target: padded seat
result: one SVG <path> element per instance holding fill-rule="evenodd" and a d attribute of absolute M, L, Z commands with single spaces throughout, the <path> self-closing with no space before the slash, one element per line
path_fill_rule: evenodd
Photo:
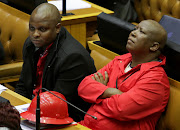
<path fill-rule="evenodd" d="M 143 20 L 150 19 L 154 20 L 158 22 L 159 22 L 163 15 L 166 15 L 180 19 L 180 8 L 179 1 L 177 0 L 134 0 L 134 3 L 135 9 L 138 15 L 139 22 Z"/>
<path fill-rule="evenodd" d="M 5 4 L 1 2 L 0 3 L 0 40 L 3 46 L 5 54 L 4 60 L 2 65 L 0 65 L 0 83 L 6 83 L 16 81 L 18 80 L 21 72 L 23 60 L 22 59 L 22 51 L 24 43 L 29 34 L 28 35 L 29 21 L 30 15 L 27 14 L 16 9 Z"/>

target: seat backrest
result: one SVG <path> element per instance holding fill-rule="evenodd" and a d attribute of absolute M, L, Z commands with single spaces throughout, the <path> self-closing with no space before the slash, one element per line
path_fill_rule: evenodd
<path fill-rule="evenodd" d="M 151 19 L 156 21 L 159 22 L 163 15 L 167 15 L 180 19 L 180 10 L 179 1 L 177 0 L 134 0 L 135 8 L 136 11 L 138 15 L 139 21 L 141 21 L 147 19 Z"/>
<path fill-rule="evenodd" d="M 159 23 L 162 25 L 167 32 L 167 42 L 165 47 L 163 51 L 163 53 L 166 57 L 166 64 L 165 69 L 168 76 L 178 81 L 180 81 L 180 66 L 179 68 L 180 60 L 180 38 L 179 36 L 180 32 L 179 27 L 180 29 L 180 19 L 179 19 L 165 15 L 161 18 L 161 19 Z"/>
<path fill-rule="evenodd" d="M 90 56 L 94 59 L 94 63 L 97 71 L 98 70 L 101 69 L 103 67 L 108 64 L 111 60 L 115 58 L 115 56 L 116 56 L 120 55 L 109 50 L 97 45 L 92 42 L 94 41 L 88 41 L 88 46 L 91 51 L 90 55 L 92 55 Z"/>
<path fill-rule="evenodd" d="M 162 115 L 157 125 L 157 130 L 180 130 L 180 122 L 179 124 L 180 118 L 180 100 L 179 102 L 180 96 L 180 82 L 177 81 L 170 78 L 169 77 L 170 85 L 170 95 L 168 104 L 166 108 L 166 110 Z"/>
<path fill-rule="evenodd" d="M 0 40 L 3 46 L 5 53 L 5 55 L 4 64 L 11 63 L 15 62 L 22 61 L 22 50 L 25 39 L 27 38 L 29 34 L 28 35 L 29 21 L 30 15 L 27 14 L 16 9 L 5 4 L 1 2 L 0 3 Z"/>
<path fill-rule="evenodd" d="M 91 56 L 94 60 L 94 63 L 97 70 L 101 69 L 102 68 L 106 65 L 111 61 L 111 59 L 107 57 L 95 50 L 92 50 L 91 52 Z M 100 61 L 102 62 L 97 62 Z"/>
<path fill-rule="evenodd" d="M 108 48 L 108 50 L 110 50 L 119 54 L 124 54 L 128 52 L 126 48 L 126 44 L 128 39 L 128 37 L 131 31 L 134 29 L 135 25 L 131 24 L 132 23 L 127 22 L 109 14 L 103 13 L 103 12 L 97 16 L 97 24 L 98 34 L 101 43 L 104 48 Z"/>

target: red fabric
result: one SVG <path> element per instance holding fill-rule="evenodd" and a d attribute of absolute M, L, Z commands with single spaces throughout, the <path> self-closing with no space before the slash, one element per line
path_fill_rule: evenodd
<path fill-rule="evenodd" d="M 48 52 L 53 43 L 51 43 L 46 49 L 43 54 L 40 54 L 39 59 L 37 65 L 36 78 L 37 76 L 36 86 L 34 90 L 33 89 L 33 94 L 36 95 L 37 95 L 37 91 L 38 92 L 41 87 L 42 89 L 42 80 L 44 67 L 46 60 L 46 58 L 48 54 Z"/>
<path fill-rule="evenodd" d="M 109 76 L 109 82 L 106 86 L 92 79 L 92 75 L 86 77 L 80 84 L 78 88 L 78 93 L 85 101 L 89 102 L 94 103 L 87 112 L 92 115 L 97 117 L 97 121 L 88 115 L 85 115 L 84 120 L 79 123 L 83 125 L 95 130 L 107 130 L 111 129 L 116 130 L 154 130 L 156 124 L 168 101 L 170 88 L 168 78 L 164 70 L 161 66 L 165 64 L 165 57 L 161 56 L 160 58 L 163 62 L 156 61 L 140 64 L 130 70 L 126 73 L 124 73 L 124 70 L 132 58 L 130 53 L 120 56 L 118 56 L 107 65 L 98 71 L 104 75 L 104 72 L 107 71 Z M 116 88 L 116 80 L 118 76 L 118 89 L 124 93 L 120 95 L 114 95 L 109 98 L 103 99 L 97 99 L 108 87 Z M 122 82 L 128 75 L 133 74 L 123 82 Z"/>

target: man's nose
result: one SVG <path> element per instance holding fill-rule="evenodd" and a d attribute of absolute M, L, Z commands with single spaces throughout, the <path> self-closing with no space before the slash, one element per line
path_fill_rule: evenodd
<path fill-rule="evenodd" d="M 33 34 L 33 37 L 39 37 L 40 35 L 39 31 L 37 30 L 35 30 Z"/>
<path fill-rule="evenodd" d="M 132 36 L 136 36 L 136 30 L 132 30 L 134 31 L 131 31 L 130 35 Z"/>

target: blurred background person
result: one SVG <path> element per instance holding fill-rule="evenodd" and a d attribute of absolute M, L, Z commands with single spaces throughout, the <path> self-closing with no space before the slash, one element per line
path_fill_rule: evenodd
<path fill-rule="evenodd" d="M 10 103 L 6 102 L 0 102 L 0 130 L 2 129 L 7 130 L 19 130 L 20 128 L 20 115 L 19 113 Z"/>

